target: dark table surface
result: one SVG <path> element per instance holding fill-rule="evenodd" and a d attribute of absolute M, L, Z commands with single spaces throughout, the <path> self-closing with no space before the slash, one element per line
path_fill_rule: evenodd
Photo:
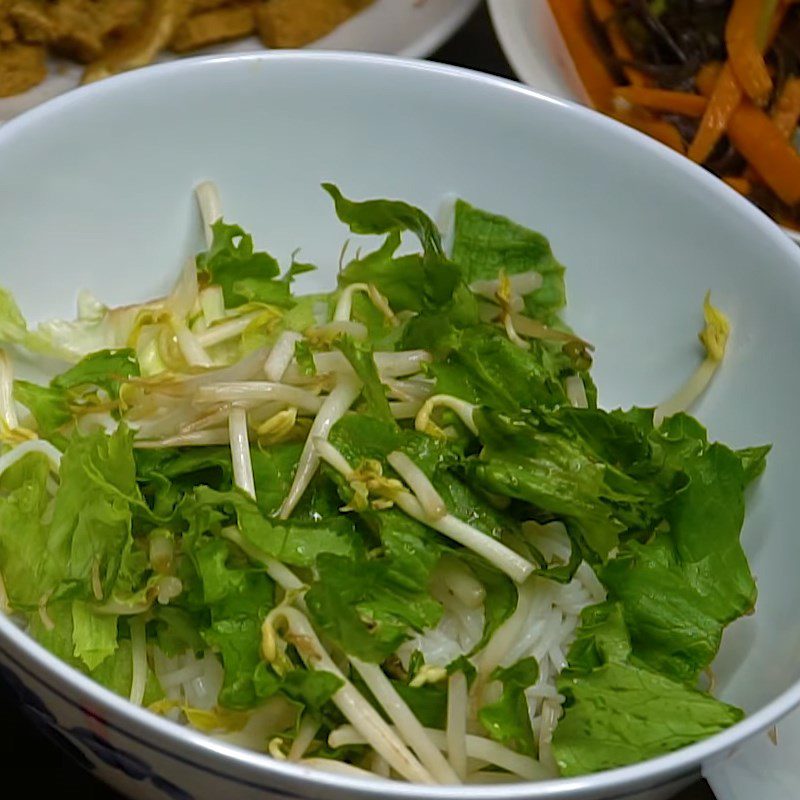
<path fill-rule="evenodd" d="M 80 796 L 84 800 L 123 800 L 117 793 L 100 783 L 74 764 L 69 757 L 34 729 L 15 705 L 6 688 L 0 683 L 0 717 L 3 723 L 0 727 L 0 761 L 3 765 L 3 784 L 9 787 L 16 785 L 25 788 L 25 796 L 35 798 Z M 482 3 L 464 27 L 432 56 L 433 60 L 470 68 L 510 78 L 515 77 L 497 42 L 485 7 Z M 678 795 L 674 800 L 714 800 L 714 795 L 705 783 L 701 782 Z"/>

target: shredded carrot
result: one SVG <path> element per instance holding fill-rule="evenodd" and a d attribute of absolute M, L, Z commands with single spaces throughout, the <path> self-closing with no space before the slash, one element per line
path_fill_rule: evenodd
<path fill-rule="evenodd" d="M 590 103 L 596 110 L 609 111 L 612 106 L 612 97 L 615 84 L 613 78 L 596 48 L 583 0 L 549 0 L 550 9 L 557 23 L 568 51 Z"/>
<path fill-rule="evenodd" d="M 792 137 L 800 122 L 800 76 L 787 79 L 774 105 L 772 112 L 772 118 L 775 125 L 782 134 L 788 139 Z"/>
<path fill-rule="evenodd" d="M 723 178 L 723 179 L 726 184 L 742 195 L 747 196 L 752 192 L 752 184 L 747 178 L 741 177 L 731 176 Z"/>
<path fill-rule="evenodd" d="M 697 132 L 688 150 L 688 157 L 697 163 L 705 162 L 724 133 L 730 119 L 742 100 L 743 94 L 730 65 L 726 63 L 720 73 Z"/>
<path fill-rule="evenodd" d="M 648 86 L 651 82 L 642 72 L 631 65 L 635 57 L 633 52 L 619 26 L 619 21 L 616 15 L 617 10 L 611 0 L 589 0 L 594 14 L 603 25 L 614 53 L 620 61 L 626 62 L 623 71 L 629 83 L 633 86 Z"/>
<path fill-rule="evenodd" d="M 772 17 L 779 0 L 734 0 L 725 31 L 726 46 L 731 67 L 740 85 L 747 95 L 758 105 L 765 105 L 772 91 L 773 85 L 763 55 L 763 46 L 766 40 L 767 24 Z"/>
<path fill-rule="evenodd" d="M 695 83 L 700 94 L 706 98 L 710 97 L 718 80 L 721 71 L 723 67 L 723 63 L 718 61 L 710 61 L 703 65 L 699 70 L 695 78 Z"/>
<path fill-rule="evenodd" d="M 704 163 L 725 131 L 731 116 L 742 101 L 744 93 L 729 59 L 720 71 L 713 91 L 710 95 L 708 105 L 694 139 L 689 148 L 688 157 L 697 163 Z M 780 2 L 771 17 L 768 29 L 760 40 L 761 52 L 765 51 L 776 37 L 789 6 L 788 2 Z M 763 12 L 765 2 L 772 6 L 776 0 L 755 0 Z M 743 0 L 748 3 L 754 0 Z"/>
<path fill-rule="evenodd" d="M 728 133 L 733 144 L 736 148 L 764 181 L 783 202 L 790 206 L 800 203 L 800 155 L 777 127 L 767 114 L 748 102 L 743 102 L 733 115 L 728 126 Z"/>
<path fill-rule="evenodd" d="M 669 122 L 651 117 L 650 115 L 638 113 L 634 111 L 618 111 L 610 114 L 616 119 L 648 135 L 680 153 L 685 155 L 686 151 L 685 145 L 678 129 Z"/>
<path fill-rule="evenodd" d="M 679 114 L 692 117 L 701 117 L 708 104 L 707 98 L 688 92 L 674 91 L 642 87 L 633 86 L 629 87 L 618 87 L 614 93 L 630 104 L 656 111 Z"/>

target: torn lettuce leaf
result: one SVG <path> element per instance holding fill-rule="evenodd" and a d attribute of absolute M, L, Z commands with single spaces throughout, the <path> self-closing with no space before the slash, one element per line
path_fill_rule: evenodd
<path fill-rule="evenodd" d="M 544 236 L 506 218 L 474 207 L 459 198 L 455 206 L 452 258 L 464 271 L 465 282 L 497 278 L 502 269 L 509 275 L 531 271 L 539 273 L 543 278 L 542 286 L 524 297 L 527 314 L 549 326 L 558 321 L 557 315 L 566 303 L 564 268 L 554 257 L 548 241 Z"/>
<path fill-rule="evenodd" d="M 222 288 L 226 306 L 232 308 L 251 302 L 289 308 L 293 304 L 289 280 L 279 280 L 280 269 L 277 261 L 268 253 L 255 251 L 252 236 L 237 225 L 231 225 L 219 220 L 212 225 L 213 239 L 211 248 L 197 256 L 198 274 L 209 282 Z"/>
<path fill-rule="evenodd" d="M 478 719 L 492 738 L 524 754 L 534 756 L 536 752 L 527 701 L 523 691 L 536 683 L 539 673 L 539 666 L 535 658 L 529 656 L 508 667 L 497 667 L 491 674 L 490 678 L 501 682 L 503 686 L 502 696 L 495 702 L 484 706 L 478 711 Z"/>
<path fill-rule="evenodd" d="M 566 698 L 564 714 L 555 731 L 552 746 L 561 774 L 566 777 L 591 773 L 635 763 L 679 749 L 730 727 L 743 717 L 743 712 L 710 696 L 638 663 L 632 652 L 621 609 L 614 602 L 587 608 L 582 614 L 582 625 L 568 655 L 570 666 L 557 680 L 558 689 Z"/>

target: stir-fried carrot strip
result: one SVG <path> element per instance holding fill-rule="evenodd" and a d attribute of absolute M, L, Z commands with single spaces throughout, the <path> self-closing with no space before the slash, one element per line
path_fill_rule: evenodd
<path fill-rule="evenodd" d="M 792 206 L 800 202 L 800 155 L 777 127 L 768 115 L 750 103 L 744 102 L 732 117 L 728 126 L 728 134 L 734 146 L 778 197 L 786 204 Z"/>
<path fill-rule="evenodd" d="M 613 78 L 596 48 L 583 0 L 549 0 L 550 9 L 557 23 L 566 46 L 590 103 L 596 110 L 607 111 L 611 109 L 613 92 L 615 85 Z"/>
<path fill-rule="evenodd" d="M 697 132 L 688 150 L 688 157 L 697 163 L 704 163 L 724 133 L 730 119 L 743 98 L 743 92 L 734 74 L 730 65 L 726 63 L 720 73 Z"/>
<path fill-rule="evenodd" d="M 656 111 L 679 114 L 691 117 L 701 117 L 708 104 L 707 98 L 688 92 L 674 91 L 635 86 L 619 87 L 615 90 L 615 94 L 633 105 Z"/>
<path fill-rule="evenodd" d="M 697 163 L 705 162 L 719 140 L 725 132 L 728 122 L 736 109 L 742 101 L 744 93 L 731 64 L 730 59 L 720 71 L 717 81 L 709 99 L 709 103 L 695 137 L 688 150 L 688 156 Z M 790 4 L 784 1 L 778 3 L 769 21 L 768 29 L 758 41 L 762 53 L 766 51 L 776 37 Z M 757 3 L 763 12 L 764 6 L 763 0 Z M 772 7 L 777 0 L 765 0 Z M 759 28 L 756 35 L 762 35 Z"/>
<path fill-rule="evenodd" d="M 772 109 L 772 118 L 775 125 L 782 134 L 788 139 L 792 137 L 800 121 L 800 77 L 792 77 L 786 81 Z"/>
<path fill-rule="evenodd" d="M 686 151 L 683 140 L 677 128 L 671 123 L 631 111 L 626 112 L 613 112 L 610 116 L 648 135 L 684 155 Z"/>
<path fill-rule="evenodd" d="M 613 51 L 617 58 L 624 62 L 632 62 L 635 56 L 622 31 L 619 26 L 619 22 L 616 16 L 616 8 L 611 0 L 590 0 L 592 11 L 597 19 L 604 27 Z M 650 80 L 640 71 L 628 63 L 623 68 L 624 75 L 632 86 L 650 86 Z"/>
<path fill-rule="evenodd" d="M 695 82 L 698 92 L 706 98 L 710 97 L 713 92 L 723 67 L 723 63 L 718 61 L 711 61 L 704 64 L 699 70 L 695 78 Z"/>
<path fill-rule="evenodd" d="M 751 181 L 744 177 L 729 176 L 724 178 L 723 179 L 726 184 L 742 195 L 747 196 L 752 192 L 752 185 Z"/>
<path fill-rule="evenodd" d="M 747 95 L 758 105 L 765 105 L 772 91 L 773 84 L 763 56 L 763 45 L 766 38 L 767 26 L 766 21 L 770 20 L 780 0 L 734 0 L 725 31 L 726 46 L 731 67 L 740 85 Z"/>

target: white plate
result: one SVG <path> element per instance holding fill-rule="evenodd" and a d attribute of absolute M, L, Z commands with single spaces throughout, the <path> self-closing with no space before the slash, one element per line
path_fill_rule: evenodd
<path fill-rule="evenodd" d="M 570 58 L 567 53 L 546 0 L 487 0 L 492 20 L 498 39 L 505 54 L 516 75 L 524 82 L 538 90 L 586 104 L 586 99 Z M 800 244 L 800 233 L 783 228 L 789 237 Z"/>
<path fill-rule="evenodd" d="M 313 49 L 359 51 L 398 55 L 410 58 L 424 58 L 435 50 L 457 30 L 477 5 L 479 0 L 377 0 L 374 4 L 339 27 L 327 36 L 309 45 Z M 79 85 L 83 67 L 72 62 L 55 60 L 50 64 L 50 75 L 43 83 L 23 95 L 0 99 L 0 123 Z M 253 37 L 203 50 L 199 53 L 228 53 L 262 50 L 263 46 L 258 39 Z M 159 61 L 174 60 L 177 56 L 166 53 Z"/>

